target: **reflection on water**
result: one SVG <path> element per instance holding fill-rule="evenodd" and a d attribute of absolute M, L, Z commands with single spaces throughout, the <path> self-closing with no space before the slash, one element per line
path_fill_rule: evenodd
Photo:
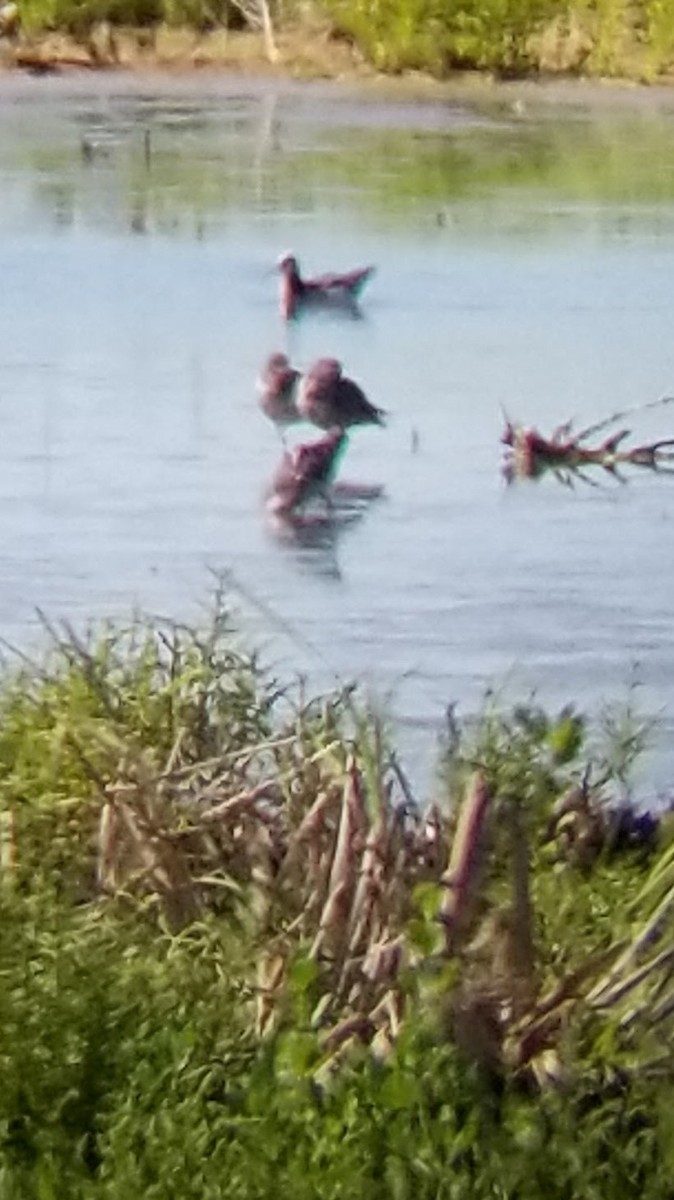
<path fill-rule="evenodd" d="M 384 489 L 377 484 L 364 485 L 344 483 L 336 483 L 331 490 L 330 506 L 328 511 L 314 511 L 298 514 L 266 513 L 267 528 L 280 545 L 291 549 L 295 554 L 298 562 L 310 569 L 337 579 L 341 578 L 337 555 L 340 540 L 362 521 L 371 505 L 385 497 Z"/>
<path fill-rule="evenodd" d="M 351 512 L 343 515 L 317 516 L 300 519 L 286 516 L 268 515 L 266 519 L 268 528 L 278 545 L 291 554 L 294 562 L 299 570 L 340 581 L 344 579 L 339 564 L 339 543 L 344 533 L 361 521 L 365 512 Z"/>
<path fill-rule="evenodd" d="M 306 672 L 316 687 L 356 677 L 380 695 L 392 695 L 412 773 L 426 782 L 422 767 L 447 703 L 471 712 L 489 685 L 555 705 L 577 698 L 594 711 L 638 680 L 644 709 L 662 715 L 664 732 L 649 768 L 654 788 L 669 781 L 674 678 L 670 490 L 660 471 L 631 474 L 629 487 L 506 488 L 499 468 L 503 408 L 526 424 L 549 430 L 572 417 L 580 427 L 622 409 L 637 409 L 674 388 L 674 126 L 670 109 L 565 110 L 493 99 L 472 110 L 457 99 L 439 104 L 365 102 L 332 86 L 101 77 L 0 80 L 0 423 L 0 634 L 24 646 L 36 634 L 35 607 L 72 620 L 127 613 L 134 603 L 171 616 L 197 612 L 213 570 L 233 570 L 245 596 L 244 616 L 279 668 Z M 264 486 L 278 458 L 278 437 L 258 410 L 253 385 L 262 360 L 281 347 L 302 370 L 319 356 L 333 355 L 391 417 L 385 430 L 358 430 L 350 442 L 348 475 L 385 488 L 381 504 L 362 497 L 320 522 L 271 528 L 264 512 Z M 316 313 L 287 329 L 278 318 L 274 262 L 291 246 L 309 273 L 374 261 L 378 267 L 356 322 Z M 647 408 L 629 417 L 635 442 L 673 435 L 669 413 Z"/>

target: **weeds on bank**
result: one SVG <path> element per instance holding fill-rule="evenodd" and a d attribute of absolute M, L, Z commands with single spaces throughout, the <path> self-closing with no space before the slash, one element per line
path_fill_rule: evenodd
<path fill-rule="evenodd" d="M 508 78 L 546 70 L 651 79 L 671 70 L 674 65 L 674 20 L 670 0 L 577 0 L 574 4 L 551 0 L 464 0 L 451 6 L 436 0 L 326 0 L 303 7 L 257 0 L 20 0 L 20 24 L 26 38 L 53 30 L 87 44 L 97 25 L 139 30 L 144 44 L 161 25 L 188 28 L 200 33 L 225 29 L 265 29 L 265 55 L 273 62 L 281 61 L 275 35 L 290 35 L 298 46 L 305 36 L 305 48 L 298 54 L 310 70 L 317 26 L 329 37 L 350 40 L 358 54 L 380 71 L 394 74 L 413 70 L 443 78 L 456 69 L 486 70 Z M 323 51 L 318 61 L 323 71 L 330 56 Z M 94 61 L 100 62 L 101 44 L 94 48 Z M 110 62 L 116 61 L 112 38 Z"/>
<path fill-rule="evenodd" d="M 152 621 L 83 638 L 54 629 L 51 658 L 6 677 L 0 707 L 0 1000 L 3 1012 L 0 1183 L 3 1196 L 162 1197 L 348 1196 L 556 1195 L 664 1194 L 665 1093 L 671 1086 L 674 938 L 674 860 L 668 817 L 637 813 L 626 801 L 630 764 L 642 741 L 637 722 L 612 715 L 607 744 L 593 750 L 584 721 L 570 709 L 550 718 L 533 704 L 506 715 L 490 703 L 472 734 L 450 722 L 437 802 L 419 808 L 381 722 L 362 708 L 351 690 L 315 700 L 279 686 L 239 644 L 220 607 L 206 633 Z"/>

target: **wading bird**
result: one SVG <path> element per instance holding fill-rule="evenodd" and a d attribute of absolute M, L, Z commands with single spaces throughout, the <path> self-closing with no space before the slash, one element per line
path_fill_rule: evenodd
<path fill-rule="evenodd" d="M 333 428 L 324 437 L 313 443 L 303 443 L 285 452 L 273 478 L 266 501 L 267 510 L 272 514 L 289 516 L 315 498 L 322 499 L 328 508 L 332 505 L 329 489 L 339 464 L 341 456 L 347 445 L 347 436 L 342 428 Z"/>
<path fill-rule="evenodd" d="M 313 363 L 299 382 L 296 399 L 296 407 L 301 417 L 326 430 L 336 426 L 344 428 L 360 424 L 384 425 L 385 413 L 369 401 L 360 386 L 351 379 L 343 375 L 341 363 L 333 358 L 320 358 Z"/>
<path fill-rule="evenodd" d="M 277 264 L 281 275 L 279 294 L 281 316 L 287 320 L 292 319 L 303 306 L 333 306 L 356 310 L 360 294 L 375 270 L 374 266 L 358 268 L 345 273 L 330 273 L 307 279 L 302 277 L 297 259 L 293 253 L 287 252 L 280 257 Z"/>
<path fill-rule="evenodd" d="M 292 367 L 287 356 L 281 352 L 274 352 L 267 358 L 257 380 L 257 390 L 260 406 L 267 417 L 280 427 L 297 422 L 302 419 L 296 407 L 296 395 L 300 372 Z"/>

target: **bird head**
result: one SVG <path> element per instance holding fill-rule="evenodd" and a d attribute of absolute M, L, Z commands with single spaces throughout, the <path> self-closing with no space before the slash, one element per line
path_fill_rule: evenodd
<path fill-rule="evenodd" d="M 270 374 L 284 372 L 289 369 L 290 363 L 287 355 L 283 352 L 277 351 L 269 355 L 265 365 L 265 371 Z"/>
<path fill-rule="evenodd" d="M 297 259 L 292 251 L 285 251 L 277 260 L 277 269 L 283 274 L 296 274 L 298 271 L 298 264 Z"/>

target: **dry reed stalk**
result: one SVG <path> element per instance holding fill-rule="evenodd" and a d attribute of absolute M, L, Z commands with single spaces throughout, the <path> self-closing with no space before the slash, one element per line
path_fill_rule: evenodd
<path fill-rule="evenodd" d="M 472 780 L 470 790 L 464 799 L 460 809 L 448 867 L 441 880 L 445 894 L 440 906 L 439 917 L 445 928 L 446 952 L 452 953 L 460 927 L 467 922 L 469 901 L 472 897 L 479 861 L 484 827 L 491 797 L 483 774 L 477 771 Z"/>
<path fill-rule="evenodd" d="M 652 915 L 642 928 L 640 932 L 627 947 L 603 978 L 595 986 L 587 996 L 587 1002 L 596 1007 L 601 1007 L 603 995 L 620 982 L 625 971 L 638 961 L 644 951 L 660 937 L 663 927 L 674 908 L 674 886 L 665 895 Z"/>
<path fill-rule="evenodd" d="M 251 882 L 253 886 L 252 907 L 258 924 L 261 928 L 268 923 L 273 904 L 272 890 L 274 878 L 273 860 L 273 844 L 270 830 L 263 825 L 258 825 L 248 843 L 248 850 L 252 862 L 251 877 Z"/>
<path fill-rule="evenodd" d="M 387 1062 L 390 1058 L 393 1052 L 394 1042 L 388 1030 L 385 1026 L 381 1026 L 376 1031 L 370 1043 L 370 1051 L 375 1061 L 382 1064 Z"/>
<path fill-rule="evenodd" d="M 345 938 L 345 931 L 349 908 L 349 887 L 346 881 L 339 882 L 328 897 L 321 913 L 319 927 L 310 951 L 310 957 L 316 959 L 319 955 L 325 953 L 326 947 L 332 958 L 341 956 Z"/>
<path fill-rule="evenodd" d="M 659 1004 L 654 1007 L 651 1006 L 648 1012 L 648 1020 L 651 1027 L 661 1024 L 668 1018 L 674 1014 L 674 991 L 671 991 Z"/>
<path fill-rule="evenodd" d="M 118 860 L 119 849 L 118 826 L 118 817 L 113 802 L 109 800 L 103 804 L 100 814 L 98 834 L 98 849 L 96 871 L 96 878 L 99 888 L 105 891 L 114 892 L 119 885 Z"/>
<path fill-rule="evenodd" d="M 220 773 L 215 779 L 211 779 L 205 787 L 209 787 L 219 781 L 226 781 L 229 777 L 226 769 L 246 760 L 252 761 L 266 754 L 294 745 L 296 740 L 294 735 L 266 739 L 257 743 L 208 757 L 201 760 L 174 767 L 170 772 L 165 768 L 156 778 L 155 783 L 169 775 L 174 781 L 186 780 L 195 781 L 200 776 L 206 774 L 216 768 L 221 768 Z"/>
<path fill-rule="evenodd" d="M 529 1064 L 529 1068 L 534 1077 L 540 1091 L 544 1091 L 553 1087 L 557 1089 L 563 1088 L 569 1077 L 568 1072 L 561 1060 L 558 1050 L 554 1047 L 549 1047 L 538 1054 Z"/>
<path fill-rule="evenodd" d="M 533 924 L 529 880 L 530 870 L 528 832 L 522 819 L 518 802 L 512 798 L 507 807 L 510 826 L 510 844 L 513 899 L 512 904 L 511 941 L 512 959 L 512 997 L 515 1018 L 519 1016 L 530 1007 L 535 994 Z"/>
<path fill-rule="evenodd" d="M 385 857 L 388 831 L 384 809 L 382 807 L 368 833 L 363 852 L 348 925 L 349 951 L 354 955 L 367 941 L 367 936 L 375 906 L 383 892 L 383 864 Z"/>
<path fill-rule="evenodd" d="M 589 958 L 576 970 L 568 974 L 564 979 L 537 1001 L 528 1014 L 522 1017 L 513 1031 L 516 1036 L 524 1036 L 542 1020 L 569 1001 L 577 1001 L 582 995 L 582 987 L 614 956 L 611 949 Z"/>
<path fill-rule="evenodd" d="M 183 744 L 187 736 L 187 730 L 185 726 L 181 726 L 177 732 L 166 763 L 163 774 L 168 777 L 171 777 L 176 767 Z"/>
<path fill-rule="evenodd" d="M 226 822 L 246 812 L 250 813 L 258 819 L 267 822 L 270 818 L 257 806 L 260 800 L 268 800 L 274 803 L 278 803 L 280 796 L 279 784 L 272 780 L 266 780 L 253 787 L 228 798 L 199 816 L 198 821 L 194 822 L 193 828 L 221 821 Z M 203 792 L 199 799 L 203 799 Z"/>
<path fill-rule="evenodd" d="M 347 764 L 339 826 L 328 886 L 329 893 L 335 892 L 338 888 L 342 890 L 352 888 L 355 873 L 354 858 L 354 845 L 357 834 L 363 830 L 367 823 L 367 817 L 359 772 L 351 754 Z"/>
<path fill-rule="evenodd" d="M 328 887 L 331 867 L 334 856 L 334 852 L 330 839 L 330 834 L 328 830 L 322 840 L 310 844 L 309 851 L 309 877 L 313 882 L 313 887 L 311 893 L 313 900 L 311 915 L 317 920 L 307 923 L 307 927 L 311 928 L 320 923 L 320 914 L 325 906 L 328 896 Z M 334 830 L 332 836 L 334 841 Z"/>
<path fill-rule="evenodd" d="M 357 976 L 348 998 L 353 1003 L 361 1003 L 396 977 L 400 968 L 404 940 L 402 936 L 393 937 L 391 927 L 398 927 L 407 916 L 397 901 L 398 892 L 404 891 L 409 901 L 410 886 L 408 872 L 395 873 L 395 866 L 389 843 L 392 830 L 397 824 L 388 820 L 386 810 L 382 807 L 370 831 L 362 855 L 361 866 L 349 918 L 348 935 L 348 957 L 345 961 L 338 989 L 338 996 L 345 996 L 353 975 Z M 387 880 L 387 868 L 393 861 L 394 868 Z"/>
<path fill-rule="evenodd" d="M 0 874 L 5 882 L 11 880 L 16 873 L 17 861 L 16 826 L 14 814 L 11 808 L 7 807 L 0 810 Z"/>
<path fill-rule="evenodd" d="M 593 1007 L 600 1008 L 607 1008 L 612 1007 L 621 1001 L 626 995 L 652 976 L 663 967 L 671 967 L 674 963 L 674 949 L 670 948 L 661 952 L 653 959 L 638 968 L 610 988 L 604 990 L 598 997 L 593 1000 Z M 665 978 L 671 978 L 671 972 L 667 971 Z"/>
<path fill-rule="evenodd" d="M 290 837 L 287 857 L 290 861 L 293 852 L 301 846 L 305 841 L 314 842 L 321 834 L 325 828 L 327 818 L 331 811 L 336 808 L 339 803 L 339 795 L 335 790 L 319 791 L 319 793 L 298 827 Z"/>
<path fill-rule="evenodd" d="M 444 835 L 443 821 L 437 805 L 433 804 L 425 814 L 423 836 L 423 867 L 432 877 L 436 877 L 447 867 L 447 839 Z"/>
<path fill-rule="evenodd" d="M 276 1009 L 276 996 L 284 978 L 286 962 L 283 955 L 267 950 L 262 955 L 258 961 L 257 969 L 256 1006 L 255 1028 L 257 1036 L 262 1037 L 272 1031 Z"/>
<path fill-rule="evenodd" d="M 342 792 L 340 815 L 336 833 L 324 851 L 323 858 L 319 866 L 319 884 L 326 887 L 320 891 L 326 896 L 320 916 L 318 931 L 311 950 L 312 957 L 316 957 L 328 945 L 332 954 L 341 960 L 347 939 L 348 921 L 354 887 L 355 869 L 356 838 L 366 824 L 366 813 L 357 768 L 351 755 L 347 768 L 347 773 Z"/>
<path fill-rule="evenodd" d="M 320 790 L 297 828 L 289 833 L 279 873 L 279 880 L 286 888 L 299 890 L 306 896 L 305 909 L 307 917 L 314 911 L 319 909 L 323 899 L 323 894 L 319 887 L 322 853 L 321 844 L 327 834 L 328 822 L 340 805 L 340 794 L 333 785 Z"/>
<path fill-rule="evenodd" d="M 140 861 L 162 900 L 167 919 L 173 928 L 182 928 L 200 915 L 201 907 L 189 870 L 182 856 L 175 851 L 167 841 L 148 827 L 142 816 L 133 812 L 126 801 L 117 799 L 116 804 L 117 811 L 126 828 Z"/>
<path fill-rule="evenodd" d="M 322 1049 L 330 1051 L 334 1051 L 355 1039 L 365 1043 L 370 1041 L 375 1031 L 375 1026 L 370 1018 L 362 1014 L 355 1014 L 342 1019 L 333 1027 L 322 1035 L 321 1039 Z"/>
<path fill-rule="evenodd" d="M 370 1013 L 371 1020 L 376 1023 L 384 1020 L 391 1039 L 395 1041 L 401 1030 L 404 1017 L 404 1000 L 398 989 L 390 988 Z"/>
<path fill-rule="evenodd" d="M 394 982 L 400 971 L 404 957 L 405 941 L 403 934 L 397 937 L 372 944 L 365 955 L 361 968 L 363 976 L 375 985 Z"/>

